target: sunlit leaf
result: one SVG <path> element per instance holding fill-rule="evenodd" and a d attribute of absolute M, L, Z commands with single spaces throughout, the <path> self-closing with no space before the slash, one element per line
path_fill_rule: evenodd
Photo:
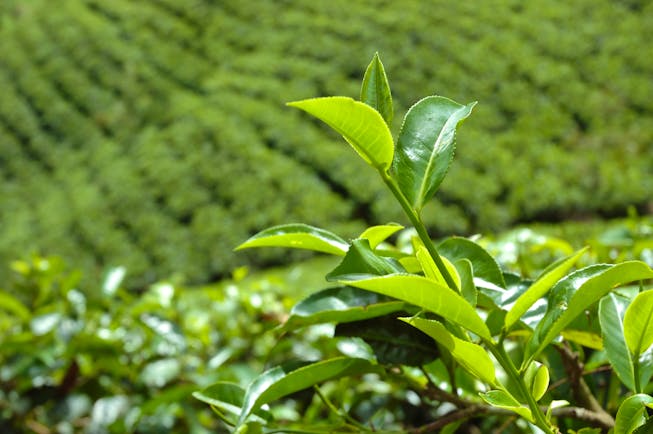
<path fill-rule="evenodd" d="M 548 292 L 553 285 L 567 273 L 567 272 L 574 264 L 588 249 L 584 248 L 563 260 L 555 267 L 542 274 L 531 286 L 527 291 L 520 296 L 512 307 L 508 312 L 505 319 L 505 328 L 510 329 L 533 304 Z"/>
<path fill-rule="evenodd" d="M 321 323 L 339 323 L 357 321 L 384 315 L 404 309 L 407 303 L 377 293 L 349 286 L 342 286 L 323 290 L 313 294 L 295 305 L 290 312 L 290 317 L 284 325 L 284 329 L 292 329 L 303 326 Z"/>
<path fill-rule="evenodd" d="M 388 126 L 380 113 L 365 103 L 356 101 L 350 98 L 337 96 L 310 99 L 288 103 L 287 105 L 301 109 L 321 120 L 343 136 L 346 140 L 366 162 L 379 170 L 386 171 L 391 165 L 394 155 L 394 142 Z"/>
<path fill-rule="evenodd" d="M 637 394 L 629 397 L 623 401 L 618 410 L 615 419 L 615 425 L 613 434 L 630 434 L 637 428 L 645 423 L 647 419 L 646 406 L 653 403 L 653 397 L 643 394 Z"/>
<path fill-rule="evenodd" d="M 416 249 L 415 255 L 425 276 L 443 285 L 447 286 L 447 282 L 428 251 L 423 245 L 418 245 Z M 446 257 L 441 257 L 442 261 L 450 276 L 452 277 L 457 289 L 459 290 L 461 284 L 460 277 L 456 268 Z"/>
<path fill-rule="evenodd" d="M 597 334 L 593 332 L 581 330 L 568 329 L 562 331 L 561 335 L 565 340 L 576 343 L 585 347 L 597 350 L 603 350 L 603 341 L 601 337 Z"/>
<path fill-rule="evenodd" d="M 606 355 L 611 365 L 621 381 L 631 390 L 634 390 L 634 375 L 633 362 L 629 351 L 625 341 L 623 319 L 628 301 L 611 292 L 601 299 L 598 312 Z"/>
<path fill-rule="evenodd" d="M 491 340 L 489 330 L 474 308 L 460 295 L 452 291 L 447 287 L 423 276 L 405 274 L 390 275 L 353 281 L 343 282 L 349 285 L 387 295 L 407 302 L 435 313 L 454 323 L 459 325 L 485 339 Z"/>
<path fill-rule="evenodd" d="M 521 404 L 505 391 L 501 390 L 492 390 L 488 392 L 479 394 L 483 400 L 494 407 L 500 408 L 512 411 L 529 421 L 533 422 L 534 420 L 531 412 L 529 408 Z"/>
<path fill-rule="evenodd" d="M 357 358 L 339 357 L 314 363 L 298 362 L 276 366 L 256 377 L 247 388 L 240 415 L 236 426 L 242 425 L 251 413 L 265 404 L 320 383 L 338 378 L 372 372 L 380 372 L 381 368 L 377 365 L 373 365 L 368 360 Z"/>
<path fill-rule="evenodd" d="M 473 280 L 473 267 L 471 262 L 466 259 L 459 259 L 454 264 L 457 270 L 457 274 L 460 278 L 460 287 L 463 297 L 467 300 L 470 305 L 475 306 L 477 302 L 478 292 Z"/>
<path fill-rule="evenodd" d="M 16 298 L 9 294 L 5 292 L 0 292 L 0 310 L 4 310 L 12 313 L 17 316 L 23 321 L 28 321 L 31 316 L 30 311 Z"/>
<path fill-rule="evenodd" d="M 635 358 L 639 358 L 639 355 L 645 352 L 653 343 L 653 290 L 649 290 L 638 294 L 628 307 L 624 316 L 623 323 L 625 340 L 628 348 Z"/>
<path fill-rule="evenodd" d="M 464 105 L 459 104 L 447 98 L 436 96 L 430 96 L 421 100 L 411 107 L 404 119 L 397 143 L 397 150 L 395 159 L 393 163 L 393 174 L 397 180 L 399 187 L 415 210 L 420 210 L 436 191 L 447 173 L 453 158 L 455 147 L 455 134 L 458 124 L 469 116 L 475 103 Z"/>
<path fill-rule="evenodd" d="M 410 318 L 400 318 L 404 321 L 420 330 L 430 336 L 442 346 L 449 351 L 455 360 L 465 369 L 481 380 L 490 385 L 494 385 L 496 381 L 494 363 L 490 358 L 486 350 L 482 347 L 473 343 L 462 340 L 456 337 L 451 333 L 438 321 L 415 317 Z"/>
<path fill-rule="evenodd" d="M 288 224 L 272 227 L 264 230 L 256 234 L 240 245 L 235 250 L 257 247 L 280 247 L 304 249 L 327 253 L 342 256 L 346 253 L 348 246 L 346 241 L 334 234 L 325 230 L 304 224 Z"/>
<path fill-rule="evenodd" d="M 202 390 L 193 393 L 193 397 L 212 406 L 217 415 L 226 423 L 232 426 L 236 424 L 237 419 L 241 412 L 245 394 L 245 390 L 235 383 L 225 382 L 221 381 L 213 384 Z M 266 410 L 259 408 L 253 412 L 254 419 L 260 418 L 261 421 L 266 420 L 270 420 L 272 416 Z"/>
<path fill-rule="evenodd" d="M 360 100 L 377 110 L 382 116 L 386 123 L 390 126 L 393 116 L 393 106 L 390 88 L 388 80 L 382 63 L 377 52 L 368 66 L 365 73 L 361 89 Z"/>
<path fill-rule="evenodd" d="M 370 227 L 365 230 L 358 238 L 363 238 L 368 240 L 371 248 L 375 248 L 382 242 L 395 233 L 404 228 L 404 227 L 398 224 L 389 224 L 385 225 L 379 225 Z"/>

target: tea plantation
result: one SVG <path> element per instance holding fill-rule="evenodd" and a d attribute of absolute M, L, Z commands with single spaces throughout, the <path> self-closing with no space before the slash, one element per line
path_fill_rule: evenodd
<path fill-rule="evenodd" d="M 578 0 L 573 2 L 494 0 L 475 2 L 258 0 L 254 2 L 222 0 L 3 0 L 0 7 L 0 263 L 5 264 L 26 252 L 61 255 L 92 277 L 110 265 L 127 265 L 134 287 L 174 275 L 191 284 L 215 280 L 244 261 L 269 265 L 277 254 L 231 254 L 232 248 L 257 230 L 282 222 L 299 221 L 326 227 L 345 236 L 355 236 L 367 222 L 404 221 L 377 184 L 340 139 L 319 124 L 284 106 L 284 102 L 320 95 L 343 94 L 357 98 L 364 64 L 378 50 L 393 81 L 397 131 L 404 112 L 423 94 L 444 94 L 460 102 L 480 101 L 458 138 L 457 162 L 434 203 L 424 211 L 433 234 L 497 230 L 516 223 L 623 214 L 630 204 L 644 212 L 650 210 L 653 182 L 653 56 L 647 55 L 653 35 L 653 3 L 645 1 Z"/>

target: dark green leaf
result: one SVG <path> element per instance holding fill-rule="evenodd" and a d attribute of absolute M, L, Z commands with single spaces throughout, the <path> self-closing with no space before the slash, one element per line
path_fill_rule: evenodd
<path fill-rule="evenodd" d="M 288 105 L 303 110 L 321 120 L 342 135 L 345 139 L 366 162 L 377 169 L 385 171 L 390 167 L 394 156 L 394 142 L 388 126 L 380 113 L 365 103 L 359 102 L 347 97 L 335 97 L 311 98 L 310 99 L 288 103 Z"/>
<path fill-rule="evenodd" d="M 303 224 L 287 224 L 273 227 L 263 230 L 250 238 L 235 249 L 237 250 L 255 247 L 281 247 L 305 249 L 327 253 L 342 256 L 347 252 L 348 245 L 345 241 L 336 235 L 322 229 Z"/>
<path fill-rule="evenodd" d="M 385 275 L 405 271 L 397 261 L 393 259 L 379 256 L 371 249 L 368 239 L 357 239 L 352 242 L 344 258 L 338 266 L 325 277 L 330 281 L 341 280 L 354 280 L 371 276 Z"/>
<path fill-rule="evenodd" d="M 361 91 L 360 100 L 372 107 L 380 113 L 387 124 L 390 125 L 393 117 L 393 106 L 391 93 L 389 83 L 382 63 L 377 52 L 366 70 L 362 84 Z"/>
<path fill-rule="evenodd" d="M 634 390 L 634 377 L 633 362 L 629 351 L 625 341 L 623 320 L 628 302 L 629 301 L 613 293 L 611 293 L 602 298 L 599 305 L 599 318 L 605 351 L 608 359 L 614 370 L 620 379 L 630 390 Z"/>
<path fill-rule="evenodd" d="M 284 325 L 285 330 L 313 324 L 332 322 L 341 323 L 361 320 L 384 315 L 404 309 L 407 303 L 373 292 L 348 286 L 342 286 L 323 290 L 311 295 L 294 306 L 287 321 Z"/>
<path fill-rule="evenodd" d="M 501 288 L 505 288 L 506 286 L 501 269 L 498 264 L 494 259 L 486 250 L 476 243 L 468 239 L 460 237 L 452 237 L 439 244 L 438 249 L 440 254 L 448 258 L 453 263 L 460 259 L 468 259 L 472 264 L 475 278 L 479 278 L 487 282 L 489 282 Z"/>
<path fill-rule="evenodd" d="M 344 357 L 339 357 L 314 363 L 296 362 L 274 367 L 255 378 L 247 388 L 243 401 L 242 409 L 236 426 L 242 425 L 251 413 L 265 404 L 320 383 L 326 381 L 348 376 L 357 375 L 372 372 L 380 372 L 381 368 L 364 359 Z"/>
<path fill-rule="evenodd" d="M 430 363 L 438 357 L 439 353 L 437 347 L 431 338 L 424 333 L 400 320 L 395 314 L 386 316 L 343 324 L 336 326 L 335 336 L 359 337 L 364 340 L 372 349 L 379 363 L 384 364 L 398 364 L 412 366 L 420 366 Z"/>
<path fill-rule="evenodd" d="M 465 106 L 443 97 L 437 96 L 432 96 L 423 99 L 413 105 L 406 115 L 398 138 L 396 155 L 393 165 L 393 172 L 401 190 L 415 210 L 420 210 L 433 195 L 446 175 L 453 158 L 455 147 L 455 134 L 458 124 L 470 114 L 475 102 Z"/>

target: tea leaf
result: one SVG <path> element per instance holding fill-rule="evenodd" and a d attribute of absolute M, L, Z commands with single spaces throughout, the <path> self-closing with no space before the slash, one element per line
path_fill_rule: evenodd
<path fill-rule="evenodd" d="M 653 291 L 649 290 L 638 294 L 626 310 L 623 322 L 625 340 L 628 348 L 634 357 L 638 359 L 640 354 L 644 353 L 653 343 Z"/>
<path fill-rule="evenodd" d="M 361 89 L 360 100 L 372 107 L 380 113 L 387 124 L 390 125 L 393 117 L 393 106 L 391 93 L 389 83 L 382 63 L 377 52 L 374 56 L 365 73 Z"/>
<path fill-rule="evenodd" d="M 259 232 L 237 247 L 235 250 L 257 247 L 281 247 L 305 249 L 327 253 L 335 255 L 342 256 L 347 252 L 348 244 L 343 239 L 328 231 L 304 224 L 287 224 L 272 227 Z"/>
<path fill-rule="evenodd" d="M 407 302 L 435 313 L 454 323 L 459 325 L 487 340 L 491 339 L 490 333 L 484 322 L 473 307 L 460 295 L 452 291 L 448 287 L 423 276 L 406 274 L 393 274 L 389 275 L 353 281 L 343 282 L 349 285 L 387 295 Z"/>
<path fill-rule="evenodd" d="M 394 143 L 389 128 L 380 113 L 368 105 L 348 97 L 337 97 L 322 97 L 287 103 L 288 106 L 299 108 L 324 122 L 343 136 L 346 140 L 367 163 L 379 170 L 386 171 L 391 165 L 394 154 Z"/>
<path fill-rule="evenodd" d="M 475 104 L 461 105 L 447 98 L 436 96 L 430 96 L 421 100 L 411 107 L 404 119 L 397 143 L 397 151 L 393 166 L 393 173 L 398 182 L 400 188 L 414 209 L 419 211 L 434 194 L 444 178 L 449 168 L 453 158 L 455 146 L 455 132 L 459 123 L 469 116 Z"/>
<path fill-rule="evenodd" d="M 646 406 L 653 404 L 653 397 L 643 394 L 637 394 L 627 398 L 619 407 L 615 420 L 614 434 L 630 434 L 637 428 L 645 423 L 646 423 Z"/>
<path fill-rule="evenodd" d="M 620 299 L 616 294 L 612 293 L 601 299 L 598 312 L 602 335 L 606 354 L 609 361 L 619 378 L 630 390 L 634 390 L 634 375 L 633 362 L 625 340 L 623 319 L 626 308 L 626 301 Z"/>
<path fill-rule="evenodd" d="M 492 390 L 488 392 L 479 394 L 484 401 L 495 407 L 510 410 L 516 413 L 526 419 L 532 422 L 534 421 L 532 414 L 529 408 L 520 404 L 516 399 L 503 390 Z"/>

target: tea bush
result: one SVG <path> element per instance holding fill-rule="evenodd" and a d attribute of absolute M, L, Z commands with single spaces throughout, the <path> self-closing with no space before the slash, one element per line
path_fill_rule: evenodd
<path fill-rule="evenodd" d="M 438 196 L 423 215 L 429 229 L 440 234 L 495 230 L 519 222 L 620 214 L 631 204 L 646 212 L 653 187 L 651 149 L 653 125 L 653 60 L 646 55 L 653 27 L 650 3 L 581 0 L 562 4 L 541 0 L 524 3 L 496 0 L 475 4 L 443 2 L 312 2 L 177 0 L 76 0 L 23 2 L 6 0 L 0 6 L 0 86 L 0 177 L 0 263 L 6 263 L 23 250 L 63 256 L 84 269 L 91 282 L 108 266 L 128 265 L 130 286 L 137 287 L 180 272 L 188 282 L 205 282 L 223 275 L 242 261 L 263 264 L 279 261 L 278 254 L 244 255 L 237 259 L 228 253 L 233 245 L 262 228 L 288 220 L 310 222 L 352 237 L 371 221 L 404 221 L 383 189 L 378 188 L 359 162 L 349 160 L 328 131 L 280 109 L 283 100 L 339 92 L 353 94 L 362 71 L 357 60 L 378 50 L 392 54 L 387 70 L 402 73 L 395 104 L 401 114 L 422 94 L 445 88 L 455 100 L 479 99 L 479 114 L 462 133 L 461 155 Z"/>

